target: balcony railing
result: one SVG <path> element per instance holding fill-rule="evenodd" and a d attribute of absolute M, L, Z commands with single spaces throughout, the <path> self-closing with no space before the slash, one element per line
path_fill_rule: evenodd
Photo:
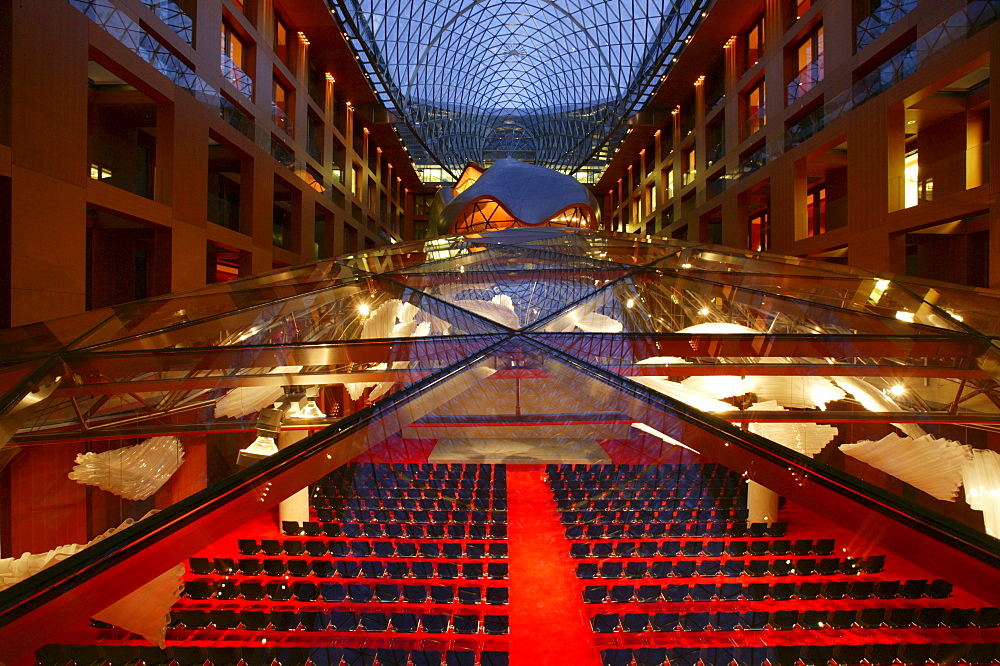
<path fill-rule="evenodd" d="M 309 155 L 319 162 L 322 162 L 322 151 L 314 136 L 310 134 L 307 138 L 306 150 Z M 339 176 L 334 173 L 334 177 L 339 180 Z"/>
<path fill-rule="evenodd" d="M 824 128 L 826 124 L 825 115 L 825 109 L 821 107 L 804 117 L 797 123 L 786 130 L 785 135 L 785 149 L 788 150 L 800 144 Z"/>
<path fill-rule="evenodd" d="M 801 69 L 796 77 L 787 85 L 787 104 L 791 105 L 816 86 L 819 82 L 823 80 L 824 73 L 823 58 L 822 57 L 811 62 Z"/>
<path fill-rule="evenodd" d="M 219 101 L 219 115 L 230 125 L 242 134 L 251 140 L 256 140 L 255 127 L 255 123 L 253 118 L 246 115 L 225 98 L 220 96 Z"/>
<path fill-rule="evenodd" d="M 743 126 L 742 139 L 748 138 L 763 128 L 766 124 L 766 110 L 763 105 L 758 107 L 752 107 L 748 108 L 748 115 L 744 122 Z"/>
<path fill-rule="evenodd" d="M 281 129 L 291 136 L 293 133 L 293 122 L 282 107 L 275 103 L 272 103 L 272 118 L 278 128 Z"/>
<path fill-rule="evenodd" d="M 214 104 L 218 94 L 214 88 L 194 73 L 189 66 L 174 55 L 126 14 L 117 8 L 111 0 L 69 0 L 70 4 L 102 28 L 132 52 L 153 66 L 156 70 L 203 102 Z"/>
<path fill-rule="evenodd" d="M 221 56 L 221 71 L 225 79 L 231 83 L 238 91 L 248 99 L 253 99 L 253 93 L 254 83 L 251 77 L 226 53 L 222 51 Z"/>
<path fill-rule="evenodd" d="M 726 147 L 724 142 L 721 141 L 716 143 L 707 151 L 706 158 L 706 164 L 710 167 L 716 163 L 724 157 L 726 153 Z"/>
<path fill-rule="evenodd" d="M 239 198 L 231 196 L 227 197 L 210 192 L 208 195 L 208 220 L 213 223 L 235 231 L 240 231 L 240 207 Z"/>
<path fill-rule="evenodd" d="M 1000 0 L 974 0 L 927 32 L 876 70 L 826 104 L 825 115 L 828 122 L 836 119 L 888 89 L 913 73 L 925 62 L 997 21 L 1000 16 Z"/>
<path fill-rule="evenodd" d="M 193 20 L 172 0 L 143 0 L 143 3 L 157 15 L 160 19 L 186 42 L 189 44 L 193 43 Z"/>
<path fill-rule="evenodd" d="M 765 145 L 747 155 L 732 169 L 728 171 L 725 177 L 729 180 L 737 180 L 747 177 L 763 167 L 782 153 L 778 146 L 773 146 Z"/>
<path fill-rule="evenodd" d="M 272 136 L 270 146 L 270 154 L 280 163 L 291 168 L 296 165 L 294 152 L 280 141 Z"/>
<path fill-rule="evenodd" d="M 861 50 L 880 36 L 914 9 L 918 4 L 917 0 L 887 0 L 859 23 L 856 29 L 856 41 L 857 49 Z"/>

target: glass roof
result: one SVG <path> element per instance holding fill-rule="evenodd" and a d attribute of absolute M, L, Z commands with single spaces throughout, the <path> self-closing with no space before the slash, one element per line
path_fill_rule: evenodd
<path fill-rule="evenodd" d="M 602 168 L 602 158 L 625 133 L 622 124 L 651 94 L 700 21 L 708 0 L 616 0 L 552 2 L 548 0 L 485 0 L 480 2 L 376 0 L 333 0 L 334 5 L 377 94 L 388 109 L 404 121 L 401 134 L 416 164 L 441 165 L 455 177 L 470 160 L 485 165 L 507 156 L 570 172 L 586 166 Z"/>
<path fill-rule="evenodd" d="M 411 242 L 0 332 L 0 461 L 14 475 L 48 449 L 47 469 L 71 471 L 72 451 L 109 452 L 158 436 L 176 436 L 183 447 L 213 451 L 211 483 L 195 495 L 156 493 L 157 513 L 107 548 L 132 548 L 132 540 L 174 529 L 184 532 L 184 548 L 197 550 L 230 526 L 214 511 L 260 512 L 348 461 L 465 460 L 480 462 L 599 462 L 657 464 L 684 450 L 757 478 L 769 464 L 792 477 L 770 483 L 792 497 L 805 482 L 895 512 L 987 559 L 999 557 L 994 508 L 982 509 L 968 485 L 962 495 L 962 462 L 992 448 L 1000 426 L 996 314 L 1000 293 L 788 257 L 655 237 L 555 228 L 519 228 Z M 246 469 L 237 469 L 236 450 L 254 440 L 260 409 L 298 400 L 311 391 L 324 415 L 285 419 L 285 428 L 315 433 Z M 943 471 L 939 455 L 919 464 L 908 455 L 918 443 L 942 447 L 956 464 Z M 34 588 L 16 586 L 0 595 L 0 627 L 6 611 L 35 594 Z M 105 516 L 131 517 L 140 505 L 106 498 Z M 904 465 L 870 457 L 872 448 L 904 451 Z M 49 576 L 88 576 L 72 557 Z M 60 598 L 57 584 L 36 599 Z M 45 508 L 21 520 L 45 522 Z"/>

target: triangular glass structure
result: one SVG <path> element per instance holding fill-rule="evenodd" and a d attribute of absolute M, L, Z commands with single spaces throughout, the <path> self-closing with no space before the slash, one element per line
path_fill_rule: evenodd
<path fill-rule="evenodd" d="M 877 515 L 961 548 L 971 562 L 994 562 L 1000 551 L 984 528 L 982 509 L 930 494 L 917 478 L 853 458 L 850 445 L 895 437 L 948 439 L 969 456 L 992 449 L 1000 415 L 994 293 L 869 273 L 841 266 L 664 239 L 589 231 L 513 229 L 401 245 L 0 333 L 0 349 L 9 351 L 0 372 L 0 462 L 15 485 L 43 475 L 68 499 L 55 510 L 43 502 L 20 515 L 19 546 L 31 551 L 31 525 L 74 514 L 88 518 L 76 531 L 100 532 L 152 504 L 163 511 L 105 541 L 102 551 L 87 550 L 0 594 L 0 625 L 32 642 L 31 622 L 47 609 L 88 617 L 114 571 L 132 572 L 121 594 L 141 584 L 140 561 L 154 575 L 252 517 L 352 460 L 391 464 L 399 459 L 446 463 L 652 464 L 690 459 L 715 461 L 789 495 L 865 520 Z M 116 503 L 65 478 L 73 455 L 117 450 L 155 436 L 177 437 L 202 472 L 185 467 L 149 501 Z M 276 405 L 285 413 L 285 430 L 312 434 L 239 471 L 236 450 L 248 447 L 258 431 L 260 411 Z M 51 452 L 66 470 L 47 471 L 38 453 Z M 307 400 L 318 411 L 296 421 Z M 79 515 L 67 512 L 72 500 L 84 503 Z"/>

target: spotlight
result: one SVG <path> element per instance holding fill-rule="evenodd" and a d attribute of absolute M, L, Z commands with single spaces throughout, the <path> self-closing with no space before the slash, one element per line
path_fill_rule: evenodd
<path fill-rule="evenodd" d="M 303 419 L 316 419 L 325 418 L 326 414 L 319 409 L 316 401 L 319 391 L 318 387 L 307 387 L 305 393 L 306 402 L 305 406 L 298 409 L 293 412 L 289 410 L 288 415 L 290 418 Z M 301 403 L 295 402 L 292 407 L 296 407 Z"/>
<path fill-rule="evenodd" d="M 906 387 L 900 384 L 897 384 L 890 387 L 889 391 L 892 396 L 900 396 L 906 393 Z"/>
<path fill-rule="evenodd" d="M 276 453 L 278 449 L 275 442 L 275 438 L 280 431 L 283 412 L 277 409 L 265 408 L 259 412 L 257 423 L 258 437 L 246 448 L 239 451 L 237 465 L 241 467 L 245 467 Z"/>

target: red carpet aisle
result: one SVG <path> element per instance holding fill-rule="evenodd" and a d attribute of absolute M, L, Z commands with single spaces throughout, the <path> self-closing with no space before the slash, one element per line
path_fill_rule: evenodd
<path fill-rule="evenodd" d="M 510 666 L 601 666 L 600 656 L 593 650 L 593 632 L 581 611 L 580 592 L 563 527 L 560 523 L 552 492 L 544 478 L 544 466 L 510 465 L 507 473 L 508 495 L 510 594 Z"/>

